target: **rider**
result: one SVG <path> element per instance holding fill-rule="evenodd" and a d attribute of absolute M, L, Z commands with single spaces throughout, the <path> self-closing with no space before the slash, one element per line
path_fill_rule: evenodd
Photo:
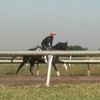
<path fill-rule="evenodd" d="M 47 36 L 41 43 L 43 50 L 47 50 L 52 48 L 53 40 L 53 39 L 56 34 L 55 32 L 51 32 L 50 36 Z"/>
<path fill-rule="evenodd" d="M 43 50 L 48 50 L 52 49 L 53 41 L 53 39 L 56 34 L 55 32 L 51 32 L 51 34 L 45 38 L 44 39 L 41 43 Z M 45 61 L 46 63 L 47 61 L 46 60 L 46 56 L 44 57 Z"/>

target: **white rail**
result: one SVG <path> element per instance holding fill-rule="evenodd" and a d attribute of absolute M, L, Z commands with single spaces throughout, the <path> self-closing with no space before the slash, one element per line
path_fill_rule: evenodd
<path fill-rule="evenodd" d="M 77 64 L 100 64 L 100 60 L 59 60 L 66 63 Z"/>
<path fill-rule="evenodd" d="M 100 55 L 100 51 L 0 51 L 0 56 L 13 55 L 23 56 L 24 55 L 48 55 L 48 60 L 49 58 L 48 65 L 48 69 L 47 76 L 46 85 L 49 86 L 50 76 L 51 70 L 52 56 L 53 55 L 67 55 L 65 56 L 72 55 L 70 56 L 75 55 L 81 55 L 79 56 L 84 55 L 95 55 L 99 56 Z M 89 61 L 85 60 L 80 60 L 82 61 L 75 60 L 75 61 L 70 59 L 69 61 L 66 61 L 66 63 L 87 63 L 88 65 L 88 72 L 89 70 L 88 74 L 90 74 L 90 70 L 89 72 L 90 68 L 89 64 L 92 63 L 99 63 L 99 60 L 87 60 Z"/>
<path fill-rule="evenodd" d="M 0 64 L 11 64 L 11 60 L 0 60 Z M 20 63 L 24 60 L 13 60 L 14 65 L 16 63 Z"/>
<path fill-rule="evenodd" d="M 100 51 L 0 51 L 0 55 L 21 55 L 19 56 L 24 55 L 100 55 Z"/>

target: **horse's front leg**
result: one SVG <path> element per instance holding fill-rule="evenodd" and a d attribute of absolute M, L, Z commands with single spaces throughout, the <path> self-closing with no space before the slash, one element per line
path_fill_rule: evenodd
<path fill-rule="evenodd" d="M 60 74 L 58 70 L 54 61 L 53 59 L 52 64 L 58 76 L 60 76 Z"/>
<path fill-rule="evenodd" d="M 68 69 L 68 65 L 67 67 L 66 63 L 63 63 L 63 67 L 64 65 L 66 72 Z"/>

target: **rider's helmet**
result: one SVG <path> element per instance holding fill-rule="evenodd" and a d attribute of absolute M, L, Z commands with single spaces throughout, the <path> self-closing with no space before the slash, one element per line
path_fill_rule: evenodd
<path fill-rule="evenodd" d="M 57 34 L 55 32 L 51 32 L 51 36 L 53 37 Z"/>

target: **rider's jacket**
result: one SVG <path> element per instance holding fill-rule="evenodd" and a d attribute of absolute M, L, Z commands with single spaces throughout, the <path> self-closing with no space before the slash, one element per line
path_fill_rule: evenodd
<path fill-rule="evenodd" d="M 53 39 L 53 37 L 51 36 L 47 36 L 42 42 L 41 44 L 44 44 L 48 47 L 52 47 Z"/>

